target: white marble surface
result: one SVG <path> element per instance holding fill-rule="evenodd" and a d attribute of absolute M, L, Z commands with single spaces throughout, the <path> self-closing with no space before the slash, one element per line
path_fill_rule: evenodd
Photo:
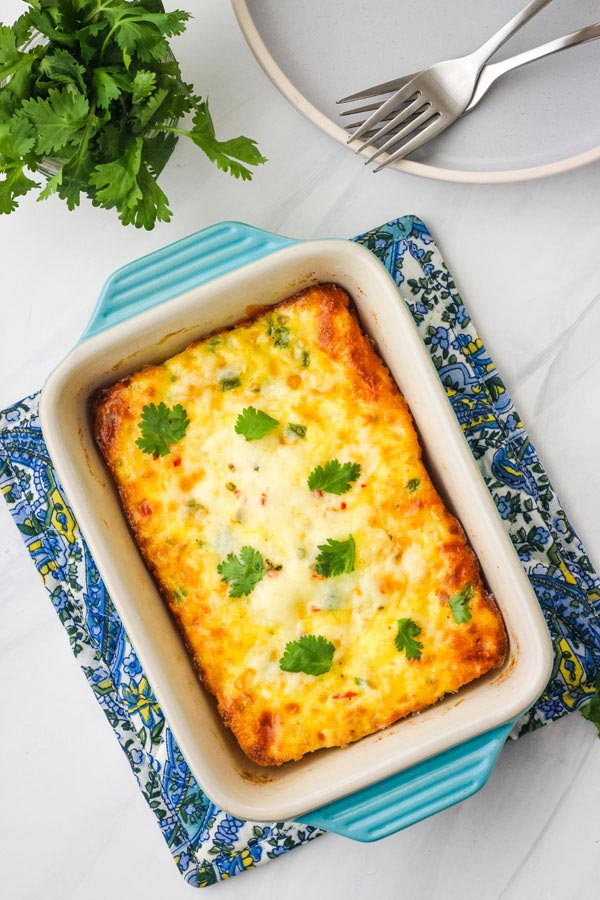
<path fill-rule="evenodd" d="M 50 369 L 66 354 L 81 333 L 104 280 L 115 267 L 213 222 L 233 218 L 296 237 L 349 236 L 403 213 L 418 213 L 432 229 L 552 478 L 596 565 L 600 564 L 600 478 L 598 474 L 600 362 L 600 165 L 549 181 L 492 187 L 433 184 L 391 171 L 372 176 L 356 157 L 300 118 L 272 87 L 246 48 L 226 0 L 207 0 L 195 6 L 196 17 L 176 46 L 187 79 L 209 95 L 221 135 L 244 132 L 257 138 L 270 160 L 250 184 L 240 184 L 218 172 L 191 147 L 180 145 L 163 179 L 175 213 L 173 222 L 150 233 L 123 229 L 111 214 L 84 206 L 72 214 L 55 198 L 41 205 L 28 198 L 18 213 L 0 220 L 1 295 L 0 407 L 39 387 Z M 0 747 L 0 885 L 9 900 L 105 900 L 110 897 L 154 900 L 192 896 L 179 875 L 125 760 L 69 649 L 67 639 L 4 506 L 0 504 L 0 720 L 3 726 Z M 600 743 L 592 727 L 576 714 L 506 747 L 488 786 L 471 800 L 375 845 L 362 845 L 331 835 L 212 890 L 230 898 L 305 898 L 309 892 L 330 898 L 473 900 L 589 900 L 598 896 L 597 875 L 600 862 Z M 2 14 L 6 21 L 19 10 L 19 0 L 4 0 Z"/>

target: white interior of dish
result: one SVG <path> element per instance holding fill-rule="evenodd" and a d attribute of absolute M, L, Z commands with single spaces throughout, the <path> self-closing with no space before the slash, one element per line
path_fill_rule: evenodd
<path fill-rule="evenodd" d="M 216 803 L 240 817 L 266 821 L 292 818 L 383 779 L 441 751 L 506 722 L 528 708 L 546 684 L 552 664 L 551 645 L 538 604 L 465 441 L 432 364 L 395 285 L 385 268 L 363 247 L 343 240 L 297 244 L 184 294 L 80 344 L 50 377 L 42 393 L 41 412 L 43 433 L 66 493 L 117 609 L 169 723 L 197 780 Z M 432 476 L 462 522 L 483 569 L 488 584 L 502 610 L 510 636 L 510 654 L 503 669 L 484 678 L 428 710 L 344 748 L 317 752 L 298 762 L 264 770 L 246 758 L 219 718 L 214 701 L 200 685 L 184 644 L 132 539 L 114 486 L 90 432 L 89 403 L 94 392 L 149 363 L 164 360 L 203 335 L 243 318 L 249 306 L 271 305 L 309 285 L 333 281 L 346 289 L 355 301 L 365 330 L 371 335 L 410 406 L 424 446 Z"/>

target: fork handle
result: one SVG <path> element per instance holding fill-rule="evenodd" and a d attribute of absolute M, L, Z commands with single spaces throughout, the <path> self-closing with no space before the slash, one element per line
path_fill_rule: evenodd
<path fill-rule="evenodd" d="M 496 80 L 511 70 L 528 64 L 543 57 L 586 42 L 600 38 L 600 22 L 585 27 L 521 53 L 500 62 L 484 66 L 472 99 L 465 112 L 469 111 L 476 106 Z"/>
<path fill-rule="evenodd" d="M 527 5 L 483 44 L 476 53 L 480 60 L 482 66 L 506 41 L 529 21 L 534 16 L 548 4 L 551 0 L 532 0 Z"/>

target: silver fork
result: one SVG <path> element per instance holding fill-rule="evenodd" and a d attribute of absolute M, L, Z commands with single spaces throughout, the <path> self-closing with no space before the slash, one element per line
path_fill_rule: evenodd
<path fill-rule="evenodd" d="M 582 28 L 506 59 L 500 62 L 485 65 L 482 70 L 474 93 L 463 115 L 473 110 L 499 78 L 510 71 L 557 52 L 600 38 L 600 22 Z M 361 100 L 395 93 L 413 78 L 414 73 L 400 78 L 373 86 L 344 100 Z M 383 101 L 380 101 L 343 111 L 340 116 L 353 116 L 379 109 Z M 347 129 L 356 129 L 367 122 L 363 120 L 346 125 Z M 393 117 L 395 109 L 380 121 L 385 122 Z M 372 130 L 379 131 L 379 123 Z"/>
<path fill-rule="evenodd" d="M 374 170 L 378 171 L 415 150 L 442 132 L 464 113 L 472 98 L 482 69 L 489 58 L 517 31 L 548 4 L 551 0 L 531 0 L 527 5 L 474 52 L 466 56 L 441 62 L 414 75 L 387 100 L 378 107 L 348 139 L 349 143 L 362 137 L 369 135 L 356 152 L 361 152 L 392 131 L 392 136 L 365 162 L 370 163 L 402 140 L 402 145 Z M 400 112 L 389 120 L 388 115 L 400 108 Z M 373 126 L 385 122 L 377 131 L 373 132 Z"/>

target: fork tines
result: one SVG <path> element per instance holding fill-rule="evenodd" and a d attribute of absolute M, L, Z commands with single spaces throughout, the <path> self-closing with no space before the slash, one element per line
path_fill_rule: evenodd
<path fill-rule="evenodd" d="M 434 134 L 442 128 L 442 115 L 438 110 L 434 110 L 430 101 L 424 98 L 422 92 L 418 88 L 411 92 L 412 82 L 417 76 L 411 76 L 382 84 L 342 99 L 339 103 L 370 98 L 392 90 L 391 96 L 386 99 L 345 110 L 342 114 L 346 116 L 368 114 L 365 119 L 345 125 L 349 133 L 348 143 L 363 139 L 355 152 L 360 153 L 370 147 L 376 151 L 366 159 L 365 164 L 369 164 L 385 153 L 389 153 L 394 148 L 398 148 L 384 162 L 375 168 L 376 173 L 393 161 L 404 156 L 421 145 L 430 133 Z M 381 140 L 388 135 L 388 139 L 382 145 Z"/>

